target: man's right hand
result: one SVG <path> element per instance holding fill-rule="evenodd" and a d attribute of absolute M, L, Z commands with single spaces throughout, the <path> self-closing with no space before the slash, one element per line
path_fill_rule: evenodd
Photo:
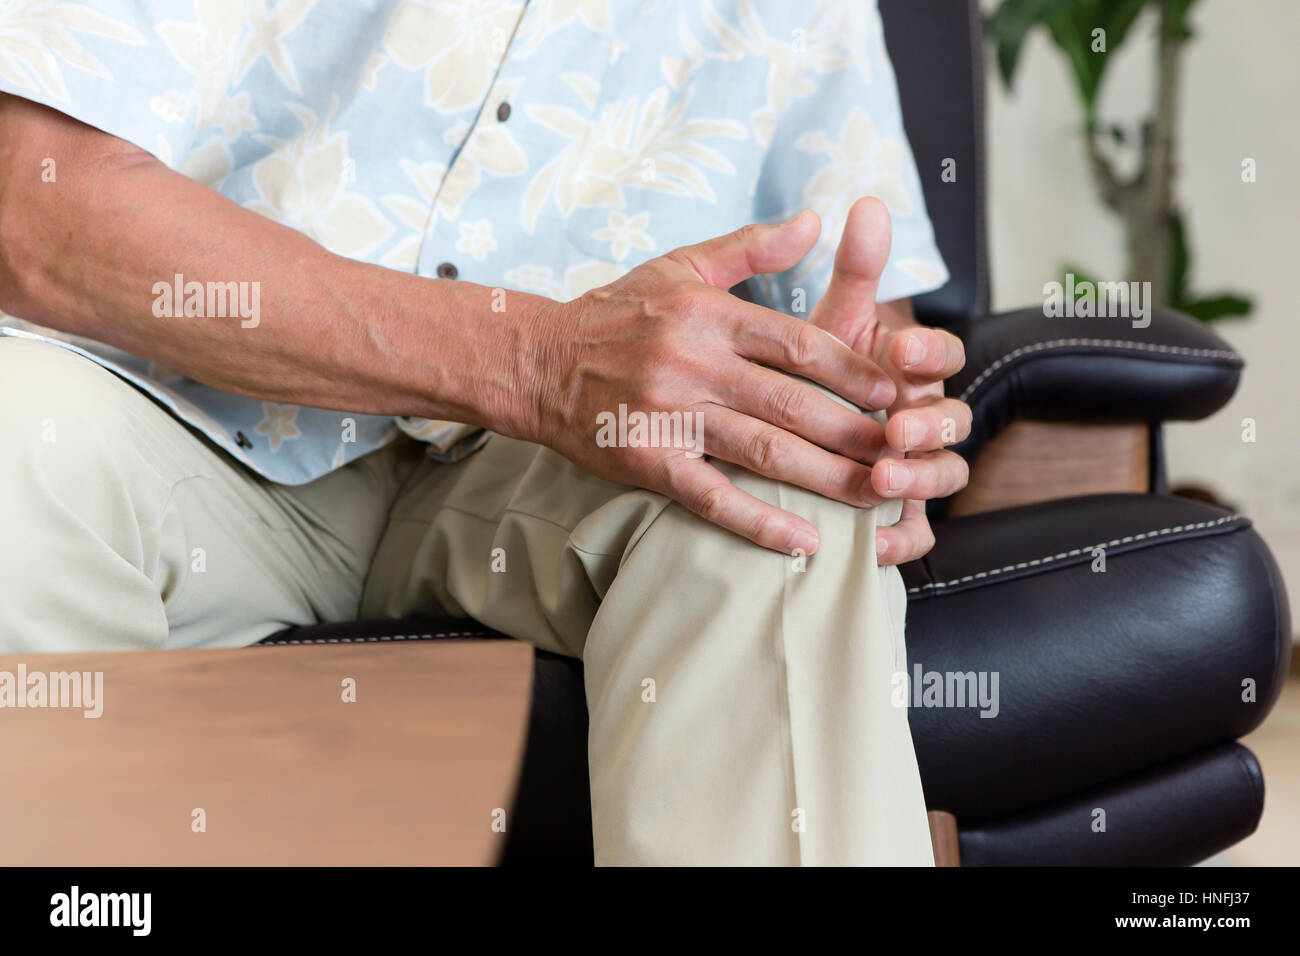
<path fill-rule="evenodd" d="M 807 211 L 782 225 L 749 225 L 731 234 L 670 252 L 573 301 L 542 305 L 530 319 L 537 361 L 528 373 L 537 379 L 520 393 L 535 396 L 528 436 L 603 478 L 663 493 L 708 520 L 775 551 L 813 553 L 820 542 L 815 528 L 807 521 L 743 492 L 698 452 L 855 506 L 874 506 L 883 499 L 872 490 L 870 465 L 884 448 L 883 427 L 866 414 L 840 404 L 804 380 L 814 381 L 862 409 L 875 410 L 891 405 L 896 387 L 880 367 L 826 332 L 803 321 L 738 299 L 726 290 L 759 273 L 778 273 L 795 266 L 812 247 L 820 229 L 816 215 Z M 703 448 L 603 447 L 597 443 L 598 415 L 617 412 L 621 404 L 630 411 L 703 414 Z"/>

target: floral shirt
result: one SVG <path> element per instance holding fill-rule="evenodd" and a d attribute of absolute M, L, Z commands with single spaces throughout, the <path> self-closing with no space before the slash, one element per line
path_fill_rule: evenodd
<path fill-rule="evenodd" d="M 795 315 L 812 307 L 824 289 L 848 206 L 860 195 L 880 196 L 893 214 L 893 250 L 878 293 L 884 301 L 933 290 L 948 279 L 927 216 L 874 0 L 6 0 L 0 3 L 0 90 L 40 102 L 145 149 L 170 166 L 258 213 L 300 230 L 333 252 L 389 268 L 569 299 L 612 280 L 646 259 L 756 221 L 778 221 L 810 206 L 823 216 L 822 239 L 801 264 L 757 284 L 760 302 Z M 431 453 L 451 460 L 477 448 L 487 435 L 455 423 L 382 417 L 272 403 L 220 391 L 123 351 L 0 315 L 0 334 L 39 336 L 77 350 L 144 389 L 243 463 L 275 481 L 294 484 L 312 480 L 390 441 L 400 429 L 431 444 Z M 244 287 L 274 276 L 221 276 Z M 269 316 L 242 330 L 249 337 L 277 317 Z"/>

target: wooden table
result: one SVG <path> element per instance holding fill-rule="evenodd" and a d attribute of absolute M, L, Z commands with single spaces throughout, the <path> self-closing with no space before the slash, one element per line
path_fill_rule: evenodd
<path fill-rule="evenodd" d="M 81 709 L 0 708 L 0 865 L 264 865 L 489 864 L 497 858 L 506 835 L 493 829 L 494 814 L 508 813 L 525 737 L 532 678 L 532 647 L 514 641 L 428 641 L 424 642 L 70 655 L 0 656 L 0 672 L 102 671 L 103 715 L 86 719 Z M 355 680 L 355 702 L 344 702 L 344 681 Z M 206 831 L 195 832 L 196 810 L 202 810 Z"/>

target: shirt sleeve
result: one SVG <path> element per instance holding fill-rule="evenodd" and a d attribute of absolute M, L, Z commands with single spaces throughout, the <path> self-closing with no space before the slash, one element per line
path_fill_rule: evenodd
<path fill-rule="evenodd" d="M 824 4 L 819 18 L 784 25 L 791 39 L 792 63 L 782 81 L 788 84 L 788 107 L 772 120 L 770 147 L 755 188 L 755 219 L 780 222 L 805 208 L 813 208 L 822 218 L 822 233 L 815 247 L 798 267 L 778 276 L 762 277 L 755 289 L 761 301 L 772 308 L 795 313 L 810 311 L 828 286 L 835 252 L 851 204 L 861 196 L 874 196 L 885 202 L 892 220 L 892 248 L 876 297 L 882 302 L 916 295 L 942 287 L 949 275 L 934 238 L 915 161 L 905 132 L 894 72 L 884 42 L 883 29 L 875 2 Z"/>
<path fill-rule="evenodd" d="M 240 68 L 233 55 L 244 27 L 242 4 L 225 0 L 95 0 L 91 2 L 64 2 L 43 4 L 22 2 L 0 4 L 0 91 L 42 104 L 138 146 L 175 168 L 191 149 L 200 126 L 220 122 L 233 107 L 227 97 L 232 77 Z"/>

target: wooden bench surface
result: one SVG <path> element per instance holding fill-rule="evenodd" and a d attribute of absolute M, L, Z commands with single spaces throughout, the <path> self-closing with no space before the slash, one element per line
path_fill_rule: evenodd
<path fill-rule="evenodd" d="M 492 823 L 508 812 L 527 730 L 533 650 L 514 641 L 430 641 L 417 643 L 266 647 L 232 650 L 0 656 L 0 684 L 8 673 L 11 688 L 24 666 L 30 691 L 32 673 L 103 672 L 102 717 L 86 718 L 83 709 L 0 706 L 0 863 L 8 865 L 349 865 L 486 864 L 494 862 L 506 837 Z M 343 701 L 346 679 L 355 680 L 355 702 Z M 195 833 L 196 810 L 202 810 L 206 830 Z"/>

